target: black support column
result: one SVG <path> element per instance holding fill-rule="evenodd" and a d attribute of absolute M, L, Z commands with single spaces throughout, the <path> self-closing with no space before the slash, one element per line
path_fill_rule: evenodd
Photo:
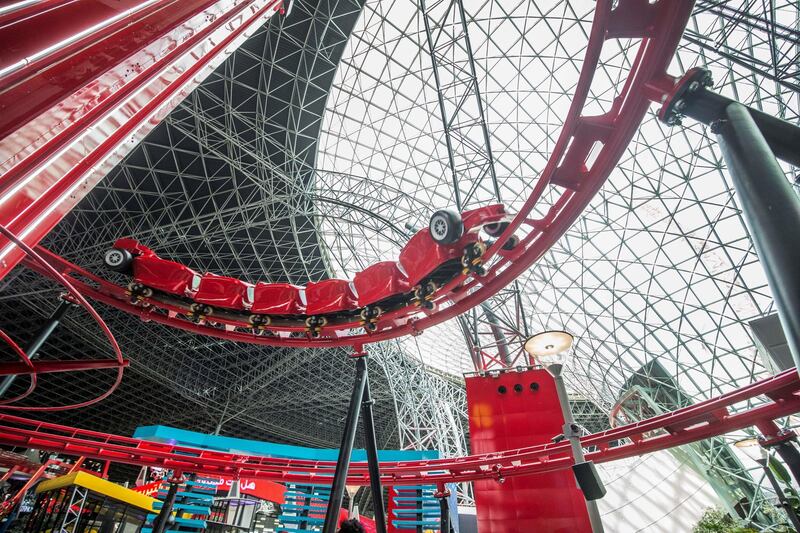
<path fill-rule="evenodd" d="M 718 121 L 712 123 L 712 130 L 716 133 L 737 194 L 737 199 L 749 227 L 755 247 L 767 277 L 785 335 L 796 365 L 800 368 L 800 230 L 800 201 L 779 165 L 762 132 L 756 124 L 748 109 L 739 103 L 734 102 L 727 105 Z M 796 148 L 800 154 L 800 145 Z"/>
<path fill-rule="evenodd" d="M 357 365 L 363 365 L 366 379 L 363 403 L 362 419 L 364 426 L 365 445 L 367 456 L 375 520 L 377 533 L 386 533 L 386 519 L 384 507 L 383 490 L 380 479 L 379 461 L 377 451 L 377 442 L 374 424 L 373 409 L 374 402 L 371 397 L 367 367 L 367 355 L 358 357 Z"/>
<path fill-rule="evenodd" d="M 668 125 L 680 125 L 683 117 L 689 117 L 710 126 L 717 137 L 754 244 L 768 281 L 788 345 L 796 366 L 800 368 L 800 234 L 800 201 L 778 163 L 777 158 L 796 166 L 800 165 L 800 126 L 743 105 L 710 90 L 713 82 L 710 72 L 701 68 L 690 69 L 680 80 L 667 79 L 655 80 L 651 86 L 657 90 L 653 100 L 664 102 L 658 116 Z M 673 84 L 667 95 L 657 89 L 665 83 Z"/>
<path fill-rule="evenodd" d="M 153 524 L 152 533 L 163 533 L 166 529 L 169 522 L 173 507 L 177 497 L 177 493 L 181 485 L 185 481 L 180 473 L 176 473 L 168 480 L 169 488 L 161 509 L 159 513 L 156 517 Z"/>
<path fill-rule="evenodd" d="M 37 357 L 38 352 L 59 324 L 68 309 L 74 305 L 65 299 L 61 299 L 56 308 L 47 320 L 37 332 L 33 339 L 25 346 L 24 350 L 27 356 L 32 360 Z M 5 376 L 0 383 L 0 399 L 4 396 L 16 379 L 16 376 Z"/>
<path fill-rule="evenodd" d="M 339 511 L 342 505 L 348 471 L 358 423 L 367 377 L 365 356 L 360 356 L 356 361 L 356 377 L 351 397 L 340 448 L 332 486 L 323 528 L 323 533 L 335 533 L 338 525 Z"/>
<path fill-rule="evenodd" d="M 440 533 L 450 533 L 451 529 L 450 524 L 449 504 L 448 499 L 451 494 L 449 490 L 443 485 L 438 486 L 434 495 L 438 500 L 440 508 Z"/>

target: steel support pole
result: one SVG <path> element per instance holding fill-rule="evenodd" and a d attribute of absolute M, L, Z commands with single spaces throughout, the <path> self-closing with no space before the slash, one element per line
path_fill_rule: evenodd
<path fill-rule="evenodd" d="M 440 510 L 440 533 L 450 533 L 451 530 L 450 523 L 449 504 L 448 499 L 451 493 L 443 483 L 437 486 L 434 496 L 438 499 Z"/>
<path fill-rule="evenodd" d="M 753 242 L 766 275 L 786 338 L 796 366 L 800 366 L 800 234 L 800 201 L 778 163 L 765 138 L 745 106 L 734 102 L 726 106 L 719 121 L 713 123 L 712 130 L 716 133 L 737 194 L 737 199 L 749 227 Z"/>
<path fill-rule="evenodd" d="M 781 506 L 786 512 L 793 527 L 796 532 L 800 533 L 800 520 L 795 510 L 792 505 L 787 499 L 783 491 L 777 481 L 768 464 L 768 459 L 765 458 L 756 460 L 762 467 L 771 485 L 777 496 Z"/>
<path fill-rule="evenodd" d="M 574 464 L 586 462 L 580 440 L 580 436 L 570 407 L 569 400 L 561 373 L 561 367 L 556 371 L 548 369 L 553 377 L 564 421 L 564 436 L 569 440 L 572 450 Z M 587 509 L 593 533 L 603 533 L 604 529 L 598 507 L 596 501 L 590 500 L 586 500 Z"/>
<path fill-rule="evenodd" d="M 450 522 L 449 507 L 448 503 L 447 498 L 439 498 L 440 512 L 440 529 L 441 533 L 450 533 Z"/>
<path fill-rule="evenodd" d="M 169 488 L 161 509 L 154 521 L 152 533 L 163 533 L 166 529 L 177 495 L 178 490 L 182 482 L 180 479 L 169 479 Z"/>
<path fill-rule="evenodd" d="M 782 431 L 774 420 L 766 420 L 756 424 L 757 429 L 764 435 L 759 440 L 762 446 L 774 449 L 781 458 L 786 464 L 793 476 L 796 483 L 800 486 L 800 453 L 795 444 L 797 438 L 793 430 L 786 432 Z"/>
<path fill-rule="evenodd" d="M 364 387 L 362 419 L 364 427 L 365 446 L 367 457 L 375 521 L 377 533 L 386 533 L 386 519 L 384 507 L 383 490 L 380 479 L 380 470 L 377 449 L 377 439 L 374 424 L 373 407 L 374 401 L 371 397 L 367 365 L 367 356 L 363 355 L 358 358 L 356 363 L 357 367 L 363 366 L 364 379 L 365 383 Z"/>
<path fill-rule="evenodd" d="M 342 505 L 348 471 L 358 423 L 366 382 L 366 362 L 360 356 L 356 362 L 356 377 L 351 397 L 333 480 L 322 533 L 335 533 L 338 526 L 339 511 Z"/>
<path fill-rule="evenodd" d="M 56 308 L 31 341 L 25 346 L 24 351 L 30 359 L 35 359 L 40 349 L 59 324 L 68 309 L 74 305 L 65 299 L 61 300 Z M 4 396 L 16 379 L 16 376 L 5 376 L 0 383 L 0 399 Z"/>
<path fill-rule="evenodd" d="M 800 127 L 785 120 L 773 116 L 753 108 L 738 104 L 749 112 L 750 116 L 774 155 L 778 158 L 796 166 L 800 166 Z M 712 125 L 726 114 L 728 107 L 736 101 L 707 89 L 701 86 L 691 97 L 685 99 L 686 106 L 682 113 L 691 118 L 708 125 Z"/>

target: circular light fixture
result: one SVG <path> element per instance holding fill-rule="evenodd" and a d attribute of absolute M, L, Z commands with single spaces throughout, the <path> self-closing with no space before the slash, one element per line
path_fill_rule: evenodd
<path fill-rule="evenodd" d="M 532 336 L 527 339 L 524 344 L 524 350 L 538 363 L 547 368 L 557 365 L 562 366 L 565 364 L 569 351 L 574 341 L 574 337 L 570 334 L 564 331 L 545 331 Z"/>
<path fill-rule="evenodd" d="M 735 442 L 733 446 L 740 450 L 752 460 L 756 461 L 763 459 L 764 451 L 756 437 L 750 437 Z"/>

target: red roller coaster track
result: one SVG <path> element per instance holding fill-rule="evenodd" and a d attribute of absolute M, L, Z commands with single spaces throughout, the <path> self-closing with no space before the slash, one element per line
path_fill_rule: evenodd
<path fill-rule="evenodd" d="M 486 276 L 457 276 L 436 293 L 436 308 L 430 311 L 410 305 L 382 315 L 375 332 L 364 332 L 358 322 L 336 323 L 323 328 L 318 338 L 306 334 L 303 327 L 277 326 L 258 331 L 245 321 L 214 316 L 214 322 L 194 323 L 185 316 L 185 309 L 145 298 L 146 307 L 130 304 L 123 288 L 108 282 L 48 252 L 41 252 L 61 273 L 81 276 L 71 278 L 73 284 L 84 294 L 129 313 L 173 327 L 235 341 L 269 345 L 298 346 L 355 346 L 421 332 L 425 329 L 461 314 L 495 294 L 536 262 L 574 222 L 614 168 L 653 101 L 662 102 L 674 87 L 674 80 L 665 73 L 692 9 L 692 1 L 653 2 L 640 0 L 600 0 L 597 5 L 586 54 L 571 106 L 559 138 L 549 160 L 522 207 L 504 232 L 484 254 L 487 270 Z M 605 41 L 615 39 L 640 39 L 639 49 L 625 82 L 606 113 L 595 116 L 582 115 Z M 515 233 L 521 240 L 512 251 L 498 254 L 501 247 Z M 558 198 L 551 203 L 544 200 L 546 190 L 555 193 Z M 40 266 L 28 264 L 48 276 Z M 546 214 L 535 219 L 536 212 Z"/>
<path fill-rule="evenodd" d="M 335 467 L 335 462 L 285 459 L 232 454 L 157 443 L 0 414 L 0 444 L 26 447 L 134 465 L 163 467 L 189 472 L 297 483 L 330 484 Z M 588 449 L 587 458 L 599 463 L 630 457 L 689 443 L 755 425 L 769 426 L 769 421 L 800 411 L 800 376 L 792 369 L 716 398 L 653 418 L 584 437 L 581 443 Z M 386 485 L 436 484 L 484 479 L 497 479 L 570 468 L 572 461 L 569 442 L 562 442 L 504 451 L 490 454 L 449 459 L 405 462 L 385 462 L 381 464 L 381 482 Z M 369 485 L 369 475 L 366 463 L 353 463 L 349 469 L 348 484 Z M 739 408 L 735 413 L 728 410 L 735 406 Z"/>

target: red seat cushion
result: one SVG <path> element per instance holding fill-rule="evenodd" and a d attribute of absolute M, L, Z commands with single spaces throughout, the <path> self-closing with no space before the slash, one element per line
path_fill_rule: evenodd
<path fill-rule="evenodd" d="M 356 274 L 353 281 L 359 307 L 361 307 L 378 302 L 392 296 L 409 292 L 411 287 L 405 274 L 398 268 L 398 264 L 392 261 L 377 263 Z"/>
<path fill-rule="evenodd" d="M 306 291 L 307 305 L 306 314 L 313 315 L 340 312 L 357 308 L 357 302 L 348 280 L 334 279 L 330 279 L 319 282 L 311 282 L 306 285 Z"/>
<path fill-rule="evenodd" d="M 255 314 L 277 315 L 290 314 L 302 314 L 305 310 L 304 296 L 302 292 L 304 288 L 293 285 L 284 283 L 266 283 L 260 282 L 255 285 L 253 303 L 250 311 Z"/>
<path fill-rule="evenodd" d="M 152 254 L 141 255 L 134 258 L 132 265 L 134 281 L 148 287 L 178 296 L 187 296 L 191 291 L 193 286 L 194 278 L 199 277 L 197 273 L 185 265 L 160 258 Z"/>
<path fill-rule="evenodd" d="M 201 279 L 198 289 L 193 298 L 195 302 L 201 303 L 217 307 L 242 310 L 249 307 L 250 303 L 248 295 L 248 290 L 252 285 L 238 279 L 214 274 L 210 273 L 206 273 Z"/>

